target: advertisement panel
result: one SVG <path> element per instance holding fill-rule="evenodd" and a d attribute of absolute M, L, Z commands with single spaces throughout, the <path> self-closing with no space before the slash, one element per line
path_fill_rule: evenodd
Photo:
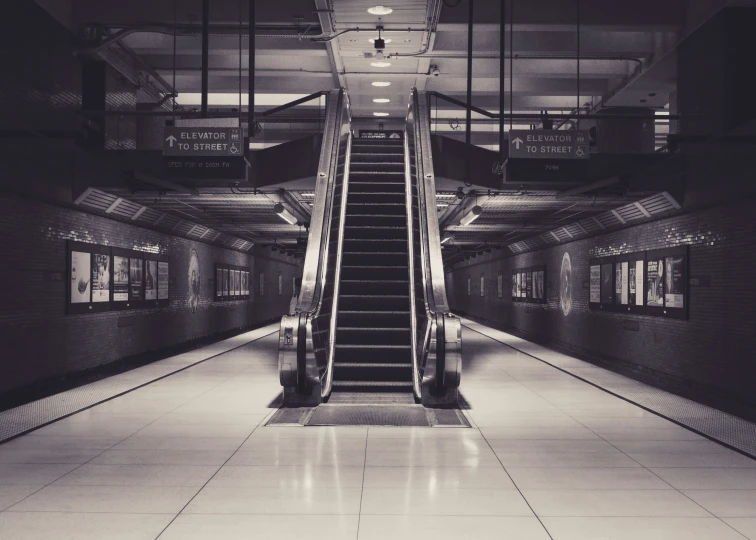
<path fill-rule="evenodd" d="M 480 276 L 480 295 L 481 297 L 485 296 L 485 278 L 483 272 Z"/>
<path fill-rule="evenodd" d="M 643 260 L 635 261 L 635 289 L 636 293 L 635 300 L 635 306 L 643 306 L 644 304 L 643 292 L 644 288 L 644 273 L 643 275 L 644 262 Z"/>
<path fill-rule="evenodd" d="M 665 258 L 665 268 L 664 272 L 665 280 L 665 307 L 670 308 L 684 308 L 685 280 L 685 265 L 683 256 L 669 256 Z"/>
<path fill-rule="evenodd" d="M 663 299 L 664 289 L 664 283 L 663 279 L 664 267 L 664 261 L 655 259 L 647 261 L 646 270 L 646 298 L 647 306 L 656 307 L 663 307 L 664 303 Z"/>
<path fill-rule="evenodd" d="M 158 262 L 158 300 L 167 300 L 169 297 L 169 262 Z"/>
<path fill-rule="evenodd" d="M 70 291 L 70 302 L 74 304 L 81 303 L 89 303 L 91 299 L 91 254 L 86 252 L 76 251 L 71 251 L 70 272 L 71 282 Z"/>
<path fill-rule="evenodd" d="M 620 296 L 622 305 L 628 305 L 629 299 L 629 263 L 626 261 L 621 263 L 621 277 Z"/>
<path fill-rule="evenodd" d="M 147 260 L 145 264 L 144 290 L 145 300 L 157 300 L 157 261 Z"/>
<path fill-rule="evenodd" d="M 113 279 L 114 283 L 113 292 L 113 301 L 128 301 L 129 285 L 129 260 L 127 257 L 113 256 Z"/>
<path fill-rule="evenodd" d="M 130 300 L 134 301 L 142 299 L 143 271 L 143 260 L 138 258 L 131 258 L 129 263 L 130 277 Z"/>
<path fill-rule="evenodd" d="M 597 303 L 597 304 L 601 302 L 601 269 L 600 265 L 591 265 L 590 268 L 590 303 Z"/>
<path fill-rule="evenodd" d="M 110 299 L 110 254 L 94 253 L 92 264 L 92 302 L 108 302 Z"/>
<path fill-rule="evenodd" d="M 613 267 L 613 263 L 606 263 L 601 265 L 601 304 L 612 304 L 614 292 L 613 285 L 613 275 L 614 271 Z"/>

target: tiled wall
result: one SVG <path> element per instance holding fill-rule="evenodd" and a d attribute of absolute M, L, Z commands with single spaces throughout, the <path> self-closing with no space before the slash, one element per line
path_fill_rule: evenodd
<path fill-rule="evenodd" d="M 693 389 L 717 398 L 734 399 L 743 404 L 756 405 L 756 288 L 754 282 L 756 259 L 756 203 L 753 199 L 681 215 L 587 239 L 516 256 L 495 250 L 458 265 L 447 274 L 447 292 L 453 310 L 470 315 L 489 325 L 515 331 L 533 339 L 623 369 L 643 374 L 643 379 L 676 389 Z M 709 278 L 710 286 L 689 288 L 689 320 L 676 320 L 649 316 L 598 312 L 589 309 L 589 258 L 675 246 L 689 244 L 689 276 Z M 545 305 L 513 303 L 511 299 L 511 273 L 514 269 L 546 264 L 548 301 Z M 566 316 L 560 306 L 558 277 L 565 252 L 570 255 L 572 298 L 571 310 Z M 502 300 L 497 298 L 497 272 L 503 272 L 504 291 Z M 480 273 L 485 275 L 485 297 L 480 296 Z M 468 275 L 472 286 L 471 296 L 466 293 Z"/>
<path fill-rule="evenodd" d="M 0 258 L 0 281 L 3 285 L 0 294 L 0 393 L 50 378 L 94 367 L 127 357 L 274 320 L 287 312 L 292 293 L 292 276 L 299 276 L 301 269 L 295 261 L 266 249 L 243 253 L 167 235 L 71 209 L 11 195 L 0 195 L 0 225 L 3 231 L 2 254 Z M 73 240 L 158 253 L 168 258 L 170 265 L 170 306 L 165 308 L 153 308 L 75 315 L 65 313 L 66 240 Z M 214 266 L 216 262 L 247 266 L 255 280 L 262 269 L 269 281 L 263 298 L 259 298 L 257 287 L 251 287 L 250 299 L 245 301 L 213 302 L 214 282 Z M 188 267 L 192 249 L 197 251 L 201 275 L 201 292 L 199 308 L 193 313 L 188 304 Z M 283 294 L 278 295 L 277 276 L 280 271 L 283 276 Z"/>

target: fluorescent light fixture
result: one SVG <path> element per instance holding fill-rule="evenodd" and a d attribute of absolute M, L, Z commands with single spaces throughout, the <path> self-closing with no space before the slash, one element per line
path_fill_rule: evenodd
<path fill-rule="evenodd" d="M 377 87 L 387 87 L 391 85 L 391 82 L 383 81 L 375 81 L 371 83 L 371 85 Z"/>
<path fill-rule="evenodd" d="M 387 15 L 393 12 L 392 8 L 380 5 L 378 5 L 367 9 L 368 13 L 375 15 Z"/>
<path fill-rule="evenodd" d="M 441 244 L 444 244 L 451 240 L 453 238 L 451 234 L 447 231 L 443 233 L 441 240 Z"/>
<path fill-rule="evenodd" d="M 482 213 L 482 208 L 476 204 L 467 214 L 460 219 L 459 226 L 466 226 L 470 224 L 476 220 Z"/>
<path fill-rule="evenodd" d="M 375 61 L 370 63 L 370 65 L 374 67 L 390 67 L 391 63 L 387 61 Z"/>
<path fill-rule="evenodd" d="M 373 112 L 373 115 L 378 117 L 382 117 L 389 116 L 389 113 L 385 112 Z"/>
<path fill-rule="evenodd" d="M 274 206 L 274 212 L 285 221 L 290 224 L 293 225 L 297 224 L 298 221 L 297 218 L 287 211 L 282 204 L 279 203 Z"/>
<path fill-rule="evenodd" d="M 384 38 L 384 43 L 387 44 L 391 42 L 392 40 L 389 38 Z M 376 39 L 377 38 L 369 38 L 368 41 L 372 44 L 374 44 Z"/>
<path fill-rule="evenodd" d="M 375 103 L 389 103 L 391 99 L 387 98 L 376 98 L 372 100 Z"/>

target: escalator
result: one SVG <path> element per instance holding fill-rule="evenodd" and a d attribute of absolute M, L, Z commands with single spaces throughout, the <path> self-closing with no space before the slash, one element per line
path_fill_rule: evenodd
<path fill-rule="evenodd" d="M 353 137 L 347 97 L 343 89 L 329 93 L 320 163 L 301 291 L 295 312 L 283 318 L 279 335 L 279 369 L 285 407 L 350 404 L 449 407 L 457 404 L 461 364 L 461 328 L 458 319 L 450 314 L 446 299 L 431 154 L 427 100 L 423 92 L 413 91 L 404 138 L 372 140 Z"/>
<path fill-rule="evenodd" d="M 413 403 L 412 370 L 411 300 L 410 296 L 404 146 L 400 139 L 381 140 L 355 139 L 352 143 L 340 275 L 335 346 L 333 389 L 329 402 L 373 402 Z"/>

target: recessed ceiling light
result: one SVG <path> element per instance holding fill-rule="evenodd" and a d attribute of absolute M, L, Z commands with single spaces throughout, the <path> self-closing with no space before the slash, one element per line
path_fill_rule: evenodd
<path fill-rule="evenodd" d="M 391 66 L 391 63 L 386 61 L 374 61 L 376 62 L 371 62 L 371 64 L 370 65 L 374 67 L 387 67 Z"/>
<path fill-rule="evenodd" d="M 409 39 L 404 39 L 405 44 L 406 43 L 409 43 L 413 40 Z"/>
<path fill-rule="evenodd" d="M 374 101 L 372 102 L 379 103 L 389 103 L 391 99 L 387 98 L 376 98 L 372 100 Z"/>
<path fill-rule="evenodd" d="M 389 38 L 384 38 L 384 43 L 387 44 L 391 42 L 392 40 Z M 376 43 L 375 42 L 375 38 L 369 38 L 368 41 L 372 44 Z"/>
<path fill-rule="evenodd" d="M 381 87 L 386 87 L 391 85 L 391 83 L 386 81 L 374 81 L 376 82 L 372 82 L 372 86 Z"/>
<path fill-rule="evenodd" d="M 367 10 L 369 14 L 376 15 L 387 15 L 393 12 L 393 9 L 389 7 L 381 6 L 383 5 L 379 5 L 370 8 Z"/>
<path fill-rule="evenodd" d="M 373 115 L 378 117 L 382 117 L 389 116 L 389 113 L 385 112 L 373 112 Z"/>

